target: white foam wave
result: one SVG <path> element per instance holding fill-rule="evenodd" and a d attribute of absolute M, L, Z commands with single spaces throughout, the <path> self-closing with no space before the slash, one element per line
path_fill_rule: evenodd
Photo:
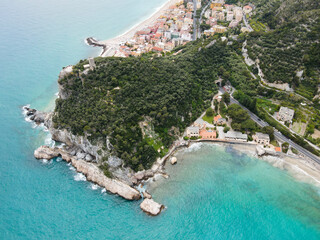
<path fill-rule="evenodd" d="M 203 145 L 203 143 L 192 143 L 194 144 L 190 144 L 192 145 L 186 149 L 185 148 L 185 152 L 192 152 L 200 150 Z"/>
<path fill-rule="evenodd" d="M 67 164 L 69 165 L 69 169 L 72 171 L 75 171 L 75 168 L 70 164 L 71 165 Z"/>
<path fill-rule="evenodd" d="M 44 164 L 51 164 L 52 162 L 52 160 L 42 159 L 41 158 L 41 162 Z"/>
<path fill-rule="evenodd" d="M 297 180 L 313 184 L 317 186 L 320 186 L 320 182 L 318 179 L 311 175 L 306 171 L 302 169 L 299 165 L 285 160 L 278 157 L 268 156 L 266 156 L 262 159 L 268 162 L 273 166 L 278 168 L 282 170 L 286 170 Z"/>
<path fill-rule="evenodd" d="M 81 173 L 77 173 L 74 177 L 74 180 L 77 181 L 86 181 L 86 179 L 85 175 Z"/>
<path fill-rule="evenodd" d="M 93 190 L 97 190 L 101 187 L 96 184 L 93 184 L 92 182 L 91 187 L 91 189 Z"/>
<path fill-rule="evenodd" d="M 26 116 L 27 112 L 28 112 L 27 109 L 28 108 L 30 108 L 30 104 L 28 104 L 26 105 L 21 108 L 22 110 L 23 115 Z"/>
<path fill-rule="evenodd" d="M 106 189 L 104 188 L 102 188 L 101 193 L 106 193 Z"/>
<path fill-rule="evenodd" d="M 32 119 L 31 121 L 30 116 L 29 118 L 28 116 L 24 118 L 26 122 L 32 122 Z"/>

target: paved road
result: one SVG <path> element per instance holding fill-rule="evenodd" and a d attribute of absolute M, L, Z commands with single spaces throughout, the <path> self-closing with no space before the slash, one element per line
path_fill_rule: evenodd
<path fill-rule="evenodd" d="M 295 143 L 280 133 L 279 131 L 275 130 L 274 133 L 275 137 L 279 140 L 283 142 L 287 142 L 294 148 L 309 158 L 320 164 L 320 158 L 310 152 L 299 145 Z M 239 105 L 248 112 L 248 113 L 252 120 L 256 122 L 258 125 L 262 127 L 268 126 L 270 125 L 259 118 L 253 113 L 248 109 L 242 105 L 235 99 L 231 96 L 230 97 L 230 103 L 234 103 Z M 223 94 L 225 92 L 223 88 L 220 88 L 220 90 Z"/>
<path fill-rule="evenodd" d="M 196 14 L 197 4 L 197 0 L 193 0 L 194 11 L 193 12 L 193 35 L 192 37 L 194 42 L 197 38 L 197 21 Z"/>

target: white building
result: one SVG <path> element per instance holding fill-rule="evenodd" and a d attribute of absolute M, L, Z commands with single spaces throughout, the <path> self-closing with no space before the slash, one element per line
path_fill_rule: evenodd
<path fill-rule="evenodd" d="M 228 11 L 227 14 L 226 21 L 232 21 L 234 16 L 233 12 L 232 11 Z"/>
<path fill-rule="evenodd" d="M 278 113 L 277 114 L 277 118 L 279 121 L 288 122 L 286 121 L 291 122 L 294 116 L 294 110 L 290 109 L 286 107 L 280 107 L 280 109 Z"/>
<path fill-rule="evenodd" d="M 211 15 L 211 10 L 207 9 L 209 10 L 206 10 L 204 14 L 205 18 L 209 18 Z"/>
<path fill-rule="evenodd" d="M 195 126 L 196 127 L 188 127 L 187 130 L 187 137 L 199 137 L 199 127 Z"/>
<path fill-rule="evenodd" d="M 270 138 L 268 134 L 265 134 L 258 132 L 256 134 L 252 136 L 253 140 L 259 144 L 265 145 L 269 145 L 270 141 Z"/>
<path fill-rule="evenodd" d="M 92 70 L 96 67 L 95 63 L 94 58 L 90 58 L 88 59 L 90 68 Z"/>
<path fill-rule="evenodd" d="M 199 9 L 201 8 L 201 0 L 197 0 L 197 5 L 196 3 L 197 9 Z"/>
<path fill-rule="evenodd" d="M 247 141 L 247 134 L 242 134 L 241 132 L 233 131 L 228 131 L 225 135 L 225 139 L 227 140 L 242 141 L 244 142 Z"/>

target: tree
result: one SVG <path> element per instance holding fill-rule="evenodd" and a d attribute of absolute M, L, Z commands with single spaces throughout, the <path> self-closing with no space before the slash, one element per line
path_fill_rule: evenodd
<path fill-rule="evenodd" d="M 222 99 L 228 106 L 230 103 L 230 94 L 227 92 L 226 92 L 222 95 Z"/>
<path fill-rule="evenodd" d="M 203 23 L 199 25 L 201 26 L 200 27 L 201 31 L 207 30 L 210 29 L 211 26 L 208 24 Z"/>
<path fill-rule="evenodd" d="M 208 117 L 212 117 L 214 114 L 214 112 L 212 108 L 211 107 L 207 109 L 206 114 Z"/>
<path fill-rule="evenodd" d="M 289 148 L 289 143 L 286 142 L 282 144 L 282 152 L 287 153 L 287 152 Z"/>
<path fill-rule="evenodd" d="M 271 141 L 274 140 L 274 131 L 273 127 L 269 126 L 266 126 L 262 128 L 262 133 L 268 134 L 270 138 Z"/>

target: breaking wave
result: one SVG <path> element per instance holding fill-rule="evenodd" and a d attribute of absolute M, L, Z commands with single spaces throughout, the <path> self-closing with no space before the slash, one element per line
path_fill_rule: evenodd
<path fill-rule="evenodd" d="M 84 174 L 80 173 L 76 173 L 74 177 L 74 180 L 77 181 L 86 181 L 86 178 Z"/>

